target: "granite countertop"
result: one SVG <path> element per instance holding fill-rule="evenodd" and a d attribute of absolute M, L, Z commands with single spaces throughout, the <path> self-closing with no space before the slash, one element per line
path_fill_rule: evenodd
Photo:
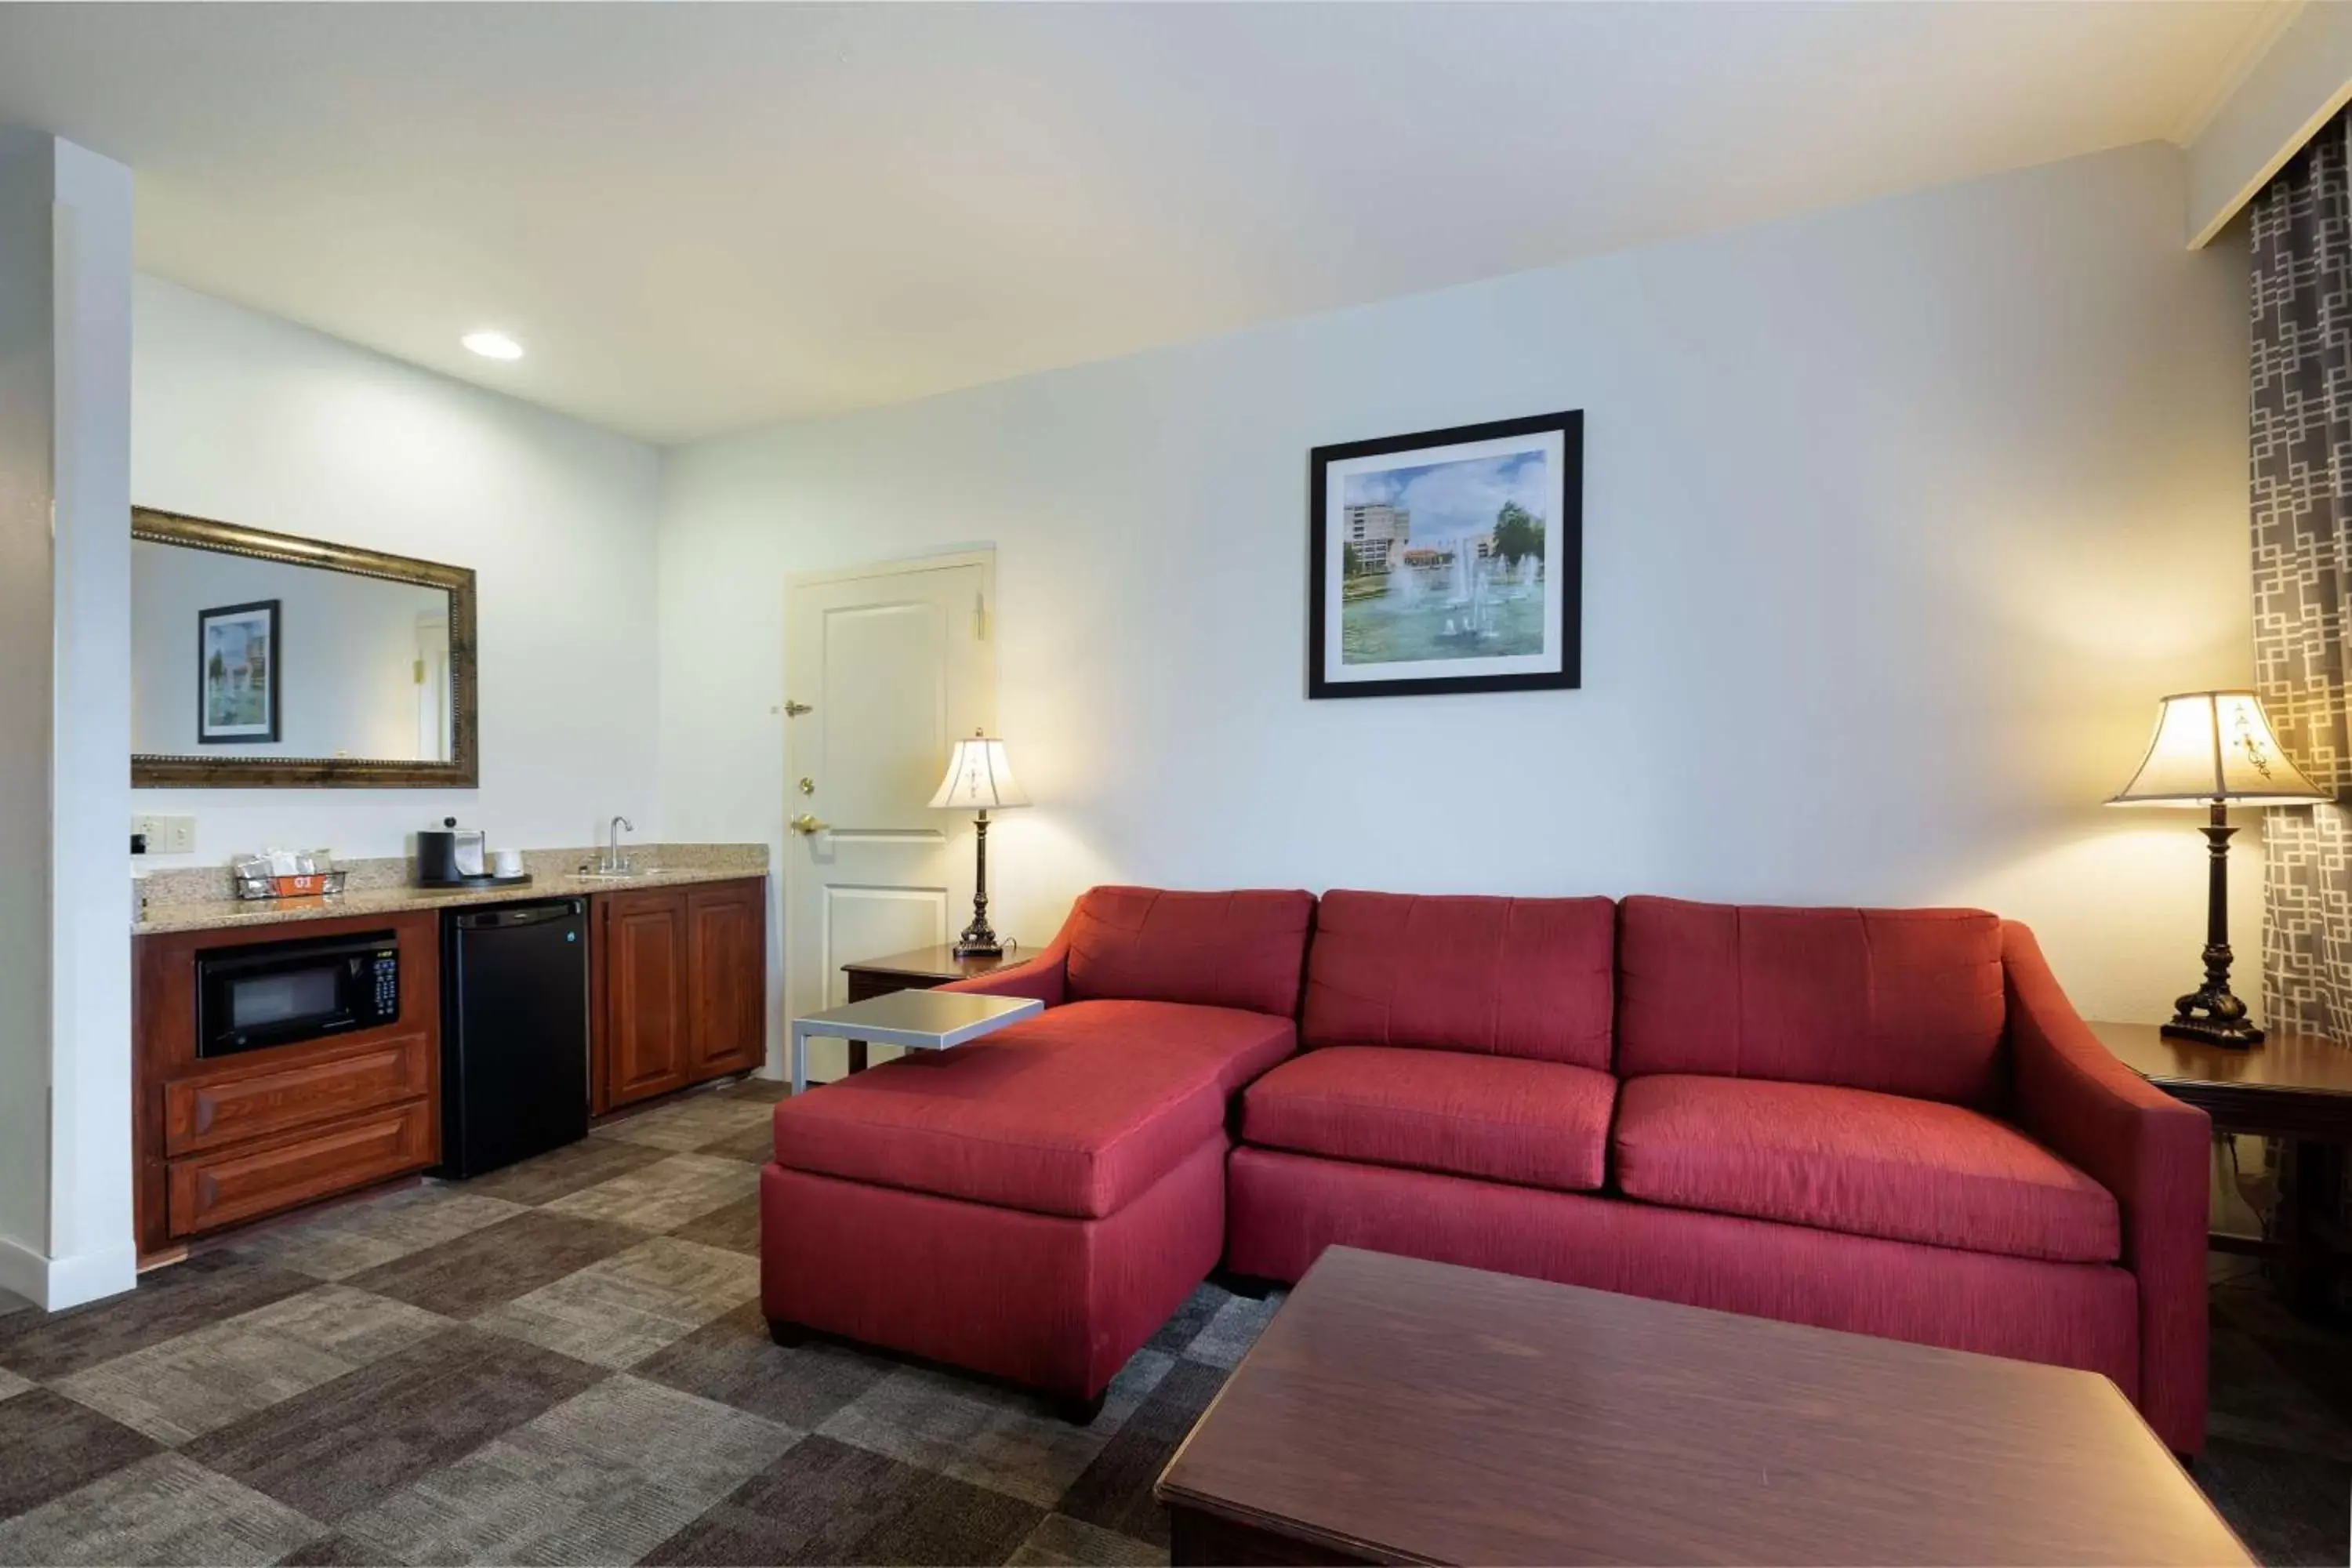
<path fill-rule="evenodd" d="M 243 901 L 228 896 L 162 897 L 173 889 L 157 886 L 131 928 L 133 935 L 241 927 L 586 895 L 597 892 L 671 887 L 767 876 L 767 847 L 761 845 L 648 846 L 632 847 L 632 854 L 646 868 L 622 878 L 580 875 L 575 868 L 595 852 L 570 850 L 526 852 L 526 866 L 534 881 L 523 886 L 436 889 L 408 886 L 406 861 L 352 862 L 348 890 L 340 896 Z M 192 874 L 175 871 L 152 879 L 187 885 Z M 205 875 L 226 890 L 228 874 L 224 870 Z M 388 879 L 394 868 L 403 880 Z"/>

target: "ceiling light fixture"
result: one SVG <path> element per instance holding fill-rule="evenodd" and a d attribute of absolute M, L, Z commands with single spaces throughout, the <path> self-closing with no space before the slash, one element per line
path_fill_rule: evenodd
<path fill-rule="evenodd" d="M 521 359 L 525 352 L 521 344 L 504 332 L 485 330 L 467 333 L 461 340 L 462 345 L 478 355 L 496 360 L 509 361 Z"/>

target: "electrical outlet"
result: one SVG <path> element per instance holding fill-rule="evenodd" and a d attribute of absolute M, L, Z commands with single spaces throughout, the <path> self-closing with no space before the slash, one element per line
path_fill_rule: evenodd
<path fill-rule="evenodd" d="M 194 849 L 195 820 L 193 816 L 141 815 L 132 817 L 131 833 L 144 836 L 146 854 L 179 854 L 193 853 Z"/>

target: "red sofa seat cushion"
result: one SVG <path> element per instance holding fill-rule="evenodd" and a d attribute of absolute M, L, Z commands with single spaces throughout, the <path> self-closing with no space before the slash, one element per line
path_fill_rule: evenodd
<path fill-rule="evenodd" d="M 1238 1010 L 1132 1001 L 1072 1003 L 945 1052 L 918 1052 L 779 1103 L 773 1120 L 776 1161 L 786 1168 L 1047 1214 L 1096 1219 L 1116 1212 L 1206 1142 L 1223 1139 L 1227 1098 L 1245 1081 L 1293 1052 L 1295 1037 L 1291 1021 Z"/>
<path fill-rule="evenodd" d="M 1304 891 L 1259 890 L 1189 892 L 1106 885 L 1082 895 L 1056 941 L 1067 946 L 1066 980 L 1069 999 L 1134 999 L 1229 1007 L 1295 1018 L 1315 900 Z"/>
<path fill-rule="evenodd" d="M 1703 904 L 1633 896 L 1619 905 L 1619 1011 L 1616 1068 L 1620 1075 L 1691 1074 L 1832 1084 L 1990 1109 L 2000 1092 L 2005 1008 L 2000 921 L 1987 912 L 1959 910 L 1798 909 Z"/>
<path fill-rule="evenodd" d="M 1335 889 L 1321 899 L 1310 951 L 1301 1029 L 1302 1043 L 1417 1047 L 1542 1059 L 1607 1070 L 1611 1065 L 1615 957 L 1615 911 L 1612 900 L 1416 896 Z"/>
<path fill-rule="evenodd" d="M 1597 1190 L 1604 1182 L 1609 1126 L 1617 1081 L 1605 1072 L 1569 1064 L 1380 1047 L 1335 1047 L 1315 1050 L 1284 1064 L 1253 1084 L 1244 1096 L 1243 1139 L 1251 1143 L 1325 1156 L 1569 1191 Z"/>
<path fill-rule="evenodd" d="M 1792 1223 L 1841 1233 L 1930 1244 L 2021 1258 L 2085 1263 L 2115 1262 L 2121 1253 L 2118 1206 L 2109 1191 L 2015 1129 L 1963 1107 L 1832 1086 L 1663 1075 L 1629 1080 L 1621 1091 L 1614 1142 L 1616 1182 L 1626 1195 L 1668 1206 Z"/>

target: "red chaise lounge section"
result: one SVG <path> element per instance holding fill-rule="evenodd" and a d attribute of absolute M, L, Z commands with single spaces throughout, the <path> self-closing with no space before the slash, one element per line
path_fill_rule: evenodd
<path fill-rule="evenodd" d="M 762 1170 L 762 1298 L 772 1322 L 834 1333 L 1016 1380 L 1082 1404 L 1098 1398 L 1115 1373 L 1214 1268 L 1223 1248 L 1227 1105 L 1242 1087 L 1296 1050 L 1295 1010 L 1314 900 L 1303 891 L 1197 894 L 1100 888 L 1086 895 L 1054 944 L 1034 960 L 990 977 L 990 991 L 1038 996 L 1047 1011 L 952 1052 L 915 1054 L 780 1104 L 774 1116 L 776 1161 Z"/>
<path fill-rule="evenodd" d="M 1367 893 L 1205 895 L 1096 889 L 1039 960 L 958 988 L 1040 996 L 1047 1013 L 960 1051 L 892 1064 L 778 1108 L 778 1162 L 763 1174 L 763 1274 L 769 1314 L 1090 1398 L 1211 1268 L 1292 1281 L 1335 1242 L 2105 1373 L 2177 1452 L 2198 1451 L 2204 1424 L 2206 1116 L 2156 1091 L 2110 1057 L 2074 1013 L 2025 928 L 1975 910 L 1776 910 L 1658 900 L 1442 898 Z"/>

